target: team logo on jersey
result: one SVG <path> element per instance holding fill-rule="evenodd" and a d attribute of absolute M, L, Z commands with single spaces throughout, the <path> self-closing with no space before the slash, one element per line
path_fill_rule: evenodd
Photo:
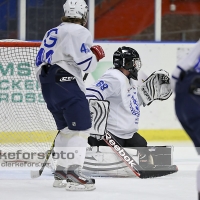
<path fill-rule="evenodd" d="M 60 82 L 72 81 L 75 80 L 75 77 L 62 77 L 61 79 L 60 77 Z"/>
<path fill-rule="evenodd" d="M 199 97 L 200 93 L 200 88 L 195 88 L 197 89 L 193 90 L 193 94 L 198 95 Z"/>
<path fill-rule="evenodd" d="M 76 126 L 76 122 L 72 122 L 72 126 Z"/>
<path fill-rule="evenodd" d="M 139 117 L 140 116 L 140 112 L 139 103 L 137 99 L 136 98 L 135 99 L 133 95 L 130 100 L 130 104 L 129 107 L 132 114 L 132 115 L 136 115 L 134 116 Z M 138 123 L 136 119 L 136 125 Z"/>

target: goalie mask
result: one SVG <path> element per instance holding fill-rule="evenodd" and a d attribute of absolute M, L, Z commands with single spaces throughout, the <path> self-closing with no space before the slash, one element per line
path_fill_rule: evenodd
<path fill-rule="evenodd" d="M 87 22 L 88 14 L 88 7 L 84 0 L 67 0 L 63 6 L 65 16 L 69 18 L 72 18 L 83 19 L 83 25 L 84 27 Z"/>
<path fill-rule="evenodd" d="M 137 80 L 138 76 L 138 71 L 140 70 L 141 66 L 141 61 L 140 57 L 138 53 L 135 49 L 128 47 L 123 46 L 123 47 L 118 48 L 118 49 L 113 55 L 113 63 L 116 69 L 117 68 L 123 68 L 129 71 L 130 73 L 128 77 Z"/>

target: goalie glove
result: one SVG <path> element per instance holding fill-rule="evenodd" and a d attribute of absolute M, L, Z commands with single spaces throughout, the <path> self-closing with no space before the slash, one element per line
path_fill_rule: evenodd
<path fill-rule="evenodd" d="M 144 104 L 145 107 L 145 105 L 149 105 L 155 100 L 164 100 L 168 99 L 171 95 L 172 93 L 172 89 L 171 89 L 169 73 L 164 70 L 161 69 L 161 70 L 156 71 L 151 74 L 138 88 L 138 92 Z"/>

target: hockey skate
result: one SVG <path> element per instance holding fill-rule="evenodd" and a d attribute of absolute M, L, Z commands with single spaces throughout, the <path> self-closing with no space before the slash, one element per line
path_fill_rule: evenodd
<path fill-rule="evenodd" d="M 93 179 L 82 174 L 81 170 L 81 166 L 79 165 L 70 165 L 67 171 L 67 179 L 66 190 L 71 191 L 90 191 L 96 189 L 95 184 L 95 179 Z"/>
<path fill-rule="evenodd" d="M 61 188 L 66 187 L 66 179 L 67 175 L 66 177 L 66 172 L 65 168 L 61 166 L 57 166 L 56 170 L 54 174 L 54 180 L 55 178 L 53 185 L 53 187 Z"/>

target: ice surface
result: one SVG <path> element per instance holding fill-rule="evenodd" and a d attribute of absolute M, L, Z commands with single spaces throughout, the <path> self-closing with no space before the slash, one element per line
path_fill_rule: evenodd
<path fill-rule="evenodd" d="M 67 191 L 63 188 L 52 188 L 53 178 L 50 169 L 46 169 L 40 178 L 34 179 L 30 178 L 30 167 L 23 171 L 18 169 L 13 170 L 3 167 L 0 168 L 0 199 L 9 200 L 60 200 L 66 199 L 71 200 L 144 200 L 193 200 L 197 199 L 196 180 L 196 171 L 199 164 L 199 157 L 197 154 L 195 149 L 191 143 L 178 143 L 167 142 L 163 143 L 153 143 L 149 145 L 174 145 L 174 164 L 178 165 L 179 171 L 177 173 L 162 177 L 149 179 L 140 179 L 136 177 L 130 178 L 96 178 L 96 190 L 87 192 L 71 192 Z"/>

